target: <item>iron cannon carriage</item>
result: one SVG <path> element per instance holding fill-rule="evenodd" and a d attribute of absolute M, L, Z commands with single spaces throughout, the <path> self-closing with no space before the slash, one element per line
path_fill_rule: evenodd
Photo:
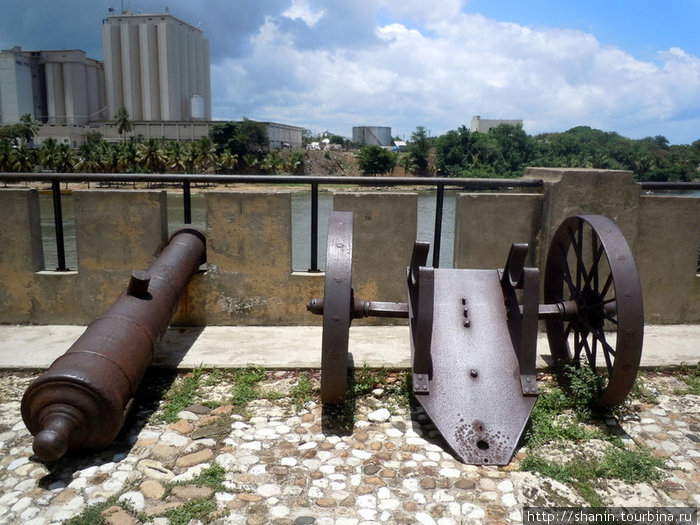
<path fill-rule="evenodd" d="M 307 302 L 308 311 L 323 316 L 321 394 L 323 404 L 343 403 L 347 391 L 349 330 L 352 320 L 369 316 L 409 318 L 413 393 L 456 454 L 466 463 L 482 465 L 503 465 L 509 463 L 539 394 L 536 379 L 537 337 L 540 319 L 545 323 L 553 365 L 560 384 L 566 386 L 576 368 L 587 367 L 599 378 L 597 404 L 603 408 L 621 403 L 632 388 L 640 362 L 644 324 L 641 288 L 633 256 L 624 236 L 611 219 L 597 215 L 572 216 L 563 221 L 554 234 L 548 251 L 544 273 L 544 303 L 539 305 L 540 277 L 538 268 L 526 266 L 528 244 L 513 244 L 503 269 L 445 269 L 426 266 L 430 243 L 416 241 L 407 271 L 407 303 L 369 301 L 355 297 L 352 286 L 353 214 L 337 211 L 330 214 L 324 296 Z"/>

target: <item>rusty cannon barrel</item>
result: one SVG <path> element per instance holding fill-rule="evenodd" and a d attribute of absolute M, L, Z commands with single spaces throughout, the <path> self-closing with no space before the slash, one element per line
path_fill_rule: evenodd
<path fill-rule="evenodd" d="M 133 272 L 127 289 L 105 313 L 90 324 L 86 330 L 64 354 L 53 362 L 49 369 L 29 386 L 22 399 L 21 414 L 28 429 L 34 436 L 33 450 L 38 458 L 45 461 L 56 461 L 69 450 L 87 449 L 98 450 L 109 446 L 118 434 L 130 409 L 135 392 L 144 374 L 151 363 L 158 343 L 177 308 L 180 296 L 199 266 L 205 262 L 205 237 L 203 233 L 190 227 L 176 231 L 158 258 L 144 271 Z"/>

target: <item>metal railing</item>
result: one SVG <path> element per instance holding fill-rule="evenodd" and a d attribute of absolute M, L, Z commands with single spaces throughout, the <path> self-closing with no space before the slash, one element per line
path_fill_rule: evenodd
<path fill-rule="evenodd" d="M 64 241 L 60 183 L 80 182 L 117 183 L 175 183 L 181 185 L 183 192 L 183 222 L 188 225 L 192 223 L 191 190 L 192 184 L 205 183 L 225 184 L 306 185 L 311 189 L 310 262 L 309 272 L 319 272 L 318 263 L 318 198 L 320 186 L 354 185 L 358 186 L 391 187 L 402 186 L 435 188 L 435 216 L 433 240 L 433 267 L 438 268 L 439 264 L 442 230 L 443 207 L 445 187 L 471 191 L 489 191 L 520 188 L 542 189 L 543 183 L 537 179 L 488 179 L 421 177 L 354 177 L 332 176 L 254 175 L 171 174 L 96 174 L 74 173 L 0 173 L 0 182 L 51 182 L 57 252 L 57 271 L 67 271 Z M 651 182 L 641 184 L 643 190 L 700 190 L 700 183 L 663 183 Z"/>

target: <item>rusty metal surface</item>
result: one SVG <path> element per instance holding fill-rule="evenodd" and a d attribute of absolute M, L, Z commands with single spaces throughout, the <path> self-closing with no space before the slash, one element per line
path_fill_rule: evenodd
<path fill-rule="evenodd" d="M 348 371 L 348 346 L 349 330 L 352 319 L 354 305 L 352 287 L 353 213 L 333 211 L 330 217 L 328 234 L 326 268 L 323 304 L 322 358 L 321 399 L 324 404 L 335 404 L 343 402 L 346 396 Z"/>
<path fill-rule="evenodd" d="M 112 442 L 121 428 L 137 387 L 152 359 L 157 345 L 178 305 L 178 299 L 186 287 L 192 275 L 205 260 L 205 239 L 202 233 L 189 227 L 176 232 L 158 258 L 144 271 L 134 271 L 127 289 L 110 308 L 92 323 L 75 343 L 29 386 L 22 399 L 21 411 L 26 426 L 35 437 L 33 447 L 36 456 L 45 461 L 56 460 L 72 449 L 102 449 Z"/>
<path fill-rule="evenodd" d="M 521 388 L 524 395 L 538 395 L 536 379 L 537 338 L 539 307 L 538 303 L 539 295 L 539 272 L 537 268 L 525 267 L 524 264 L 529 248 L 528 244 L 512 244 L 503 272 L 500 278 L 506 310 L 507 325 L 513 346 L 519 363 Z M 520 306 L 516 290 L 522 290 L 522 306 Z"/>
<path fill-rule="evenodd" d="M 551 240 L 545 271 L 544 300 L 548 305 L 558 304 L 564 315 L 548 317 L 547 322 L 547 336 L 559 379 L 565 386 L 569 380 L 567 365 L 588 366 L 600 376 L 602 383 L 598 403 L 602 406 L 611 406 L 621 403 L 630 391 L 636 378 L 642 351 L 644 320 L 641 286 L 633 256 L 624 236 L 613 221 L 603 216 L 592 215 L 568 217 L 559 227 Z M 605 334 L 609 329 L 616 331 L 616 342 L 613 347 Z"/>
<path fill-rule="evenodd" d="M 415 394 L 427 394 L 430 390 L 430 381 L 432 377 L 432 364 L 430 355 L 433 315 L 433 269 L 425 267 L 430 247 L 430 243 L 422 242 L 415 242 L 413 250 L 411 260 L 407 273 L 408 303 L 409 315 L 412 374 L 412 387 Z M 426 298 L 421 303 L 420 298 Z"/>
<path fill-rule="evenodd" d="M 498 270 L 455 270 L 437 269 L 432 271 L 433 293 L 426 297 L 420 292 L 421 303 L 430 295 L 435 317 L 430 335 L 430 377 L 429 392 L 416 397 L 456 454 L 467 463 L 481 465 L 504 465 L 509 462 L 535 403 L 537 396 L 524 396 L 521 389 L 518 360 L 509 333 L 506 310 Z M 465 305 L 468 311 L 468 323 L 465 322 Z"/>

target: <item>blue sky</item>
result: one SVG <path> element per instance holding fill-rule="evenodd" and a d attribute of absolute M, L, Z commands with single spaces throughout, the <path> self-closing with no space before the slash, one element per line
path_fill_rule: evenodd
<path fill-rule="evenodd" d="M 616 46 L 627 51 L 637 58 L 652 59 L 659 50 L 680 47 L 689 53 L 700 57 L 700 0 L 592 0 L 582 1 L 536 0 L 521 1 L 505 0 L 470 0 L 466 7 L 467 11 L 478 12 L 490 18 L 536 27 L 569 27 L 591 33 L 604 44 Z"/>
<path fill-rule="evenodd" d="M 171 14 L 202 28 L 210 42 L 214 118 L 273 120 L 349 136 L 353 125 L 391 126 L 394 135 L 408 137 L 417 126 L 423 126 L 435 135 L 470 123 L 473 114 L 488 118 L 522 119 L 527 133 L 562 131 L 581 124 L 635 138 L 664 134 L 672 143 L 691 143 L 700 137 L 700 0 L 589 0 L 582 2 L 559 0 L 262 0 L 124 0 L 125 7 L 144 12 L 162 12 L 167 4 Z M 17 45 L 27 49 L 79 48 L 93 58 L 102 59 L 101 22 L 109 7 L 121 8 L 121 0 L 0 0 L 0 49 Z"/>

